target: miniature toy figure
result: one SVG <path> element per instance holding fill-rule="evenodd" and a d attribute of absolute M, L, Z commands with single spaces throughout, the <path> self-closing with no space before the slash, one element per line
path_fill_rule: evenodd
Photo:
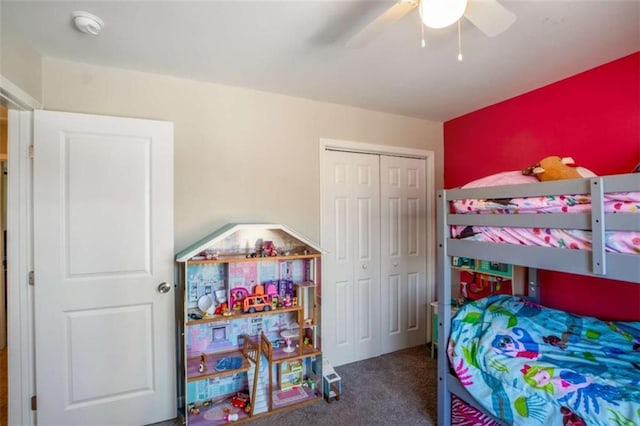
<path fill-rule="evenodd" d="M 211 249 L 206 249 L 203 253 L 206 259 L 209 260 L 217 260 L 218 258 L 218 253 L 215 251 Z"/>
<path fill-rule="evenodd" d="M 198 407 L 196 407 L 194 403 L 190 403 L 188 406 L 188 412 L 192 415 L 199 415 L 200 411 Z"/>
<path fill-rule="evenodd" d="M 273 241 L 265 241 L 263 244 L 262 249 L 262 253 L 263 257 L 274 257 L 278 255 L 274 244 Z"/>
<path fill-rule="evenodd" d="M 227 304 L 226 302 L 222 302 L 215 310 L 215 315 L 224 315 L 228 310 Z"/>
<path fill-rule="evenodd" d="M 228 422 L 233 422 L 238 420 L 239 419 L 239 415 L 236 413 L 230 413 L 225 415 L 225 421 Z"/>
<path fill-rule="evenodd" d="M 284 299 L 283 302 L 283 306 L 286 308 L 288 308 L 292 306 L 291 298 L 287 295 Z"/>
<path fill-rule="evenodd" d="M 205 372 L 207 370 L 206 363 L 206 355 L 204 354 L 202 354 L 200 360 L 200 362 L 198 370 L 201 373 Z"/>

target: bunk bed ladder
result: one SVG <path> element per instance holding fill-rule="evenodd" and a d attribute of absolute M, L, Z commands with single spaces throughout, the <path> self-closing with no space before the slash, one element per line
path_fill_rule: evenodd
<path fill-rule="evenodd" d="M 448 379 L 449 371 L 447 359 L 447 341 L 450 333 L 451 301 L 451 285 L 438 285 L 438 288 L 443 289 L 442 294 L 437 294 L 438 302 L 438 329 L 439 329 L 437 346 L 438 352 L 438 397 L 439 399 L 437 416 L 439 425 L 451 425 L 451 396 L 448 384 Z M 449 265 L 450 262 L 447 256 L 447 236 L 444 231 L 449 229 L 447 222 L 448 203 L 443 191 L 438 191 L 437 207 L 438 216 L 444 222 L 437 225 L 437 265 Z M 449 284 L 451 281 L 451 272 L 449 267 L 438 267 L 437 278 L 438 282 Z"/>
<path fill-rule="evenodd" d="M 603 275 L 607 274 L 605 260 L 605 223 L 604 200 L 604 183 L 602 178 L 590 178 L 591 204 L 592 252 L 592 270 L 594 274 Z"/>

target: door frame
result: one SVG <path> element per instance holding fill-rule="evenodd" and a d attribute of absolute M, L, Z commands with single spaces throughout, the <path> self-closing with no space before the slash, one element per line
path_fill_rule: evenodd
<path fill-rule="evenodd" d="M 324 233 L 326 226 L 323 213 L 324 209 L 323 197 L 326 161 L 325 154 L 328 150 L 355 153 L 383 155 L 423 159 L 425 163 L 425 181 L 426 195 L 425 216 L 427 221 L 424 225 L 427 233 L 425 254 L 426 258 L 426 294 L 427 298 L 425 306 L 426 328 L 426 338 L 427 342 L 431 341 L 431 320 L 429 312 L 430 303 L 435 300 L 435 292 L 436 260 L 435 256 L 436 232 L 435 187 L 435 151 L 387 145 L 382 145 L 336 139 L 320 138 L 319 147 L 319 180 L 320 246 L 325 248 Z M 323 276 L 326 276 L 324 261 L 322 267 Z M 322 303 L 324 316 L 327 303 Z"/>
<path fill-rule="evenodd" d="M 7 313 L 8 379 L 11 391 L 8 395 L 8 416 L 10 424 L 35 425 L 35 411 L 31 411 L 31 397 L 35 395 L 35 377 L 33 287 L 29 285 L 29 273 L 32 269 L 31 182 L 32 162 L 29 151 L 32 141 L 32 110 L 43 108 L 40 103 L 0 74 L 0 98 L 10 107 L 8 121 L 8 154 L 7 167 L 10 174 L 7 184 L 7 235 L 12 234 L 7 240 L 7 280 L 15 291 L 8 292 L 7 305 L 11 307 Z"/>

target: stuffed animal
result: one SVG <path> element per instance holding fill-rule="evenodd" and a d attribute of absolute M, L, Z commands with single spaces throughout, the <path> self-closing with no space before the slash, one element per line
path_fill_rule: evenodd
<path fill-rule="evenodd" d="M 528 167 L 521 172 L 525 175 L 533 175 L 537 177 L 539 181 L 550 181 L 591 177 L 595 177 L 596 175 L 588 169 L 581 167 L 577 167 L 571 157 L 567 157 L 561 158 L 557 156 L 551 156 L 545 158 L 538 163 Z"/>

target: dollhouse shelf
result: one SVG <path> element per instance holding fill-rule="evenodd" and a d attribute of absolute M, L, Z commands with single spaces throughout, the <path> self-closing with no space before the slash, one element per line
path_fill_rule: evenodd
<path fill-rule="evenodd" d="M 297 312 L 303 309 L 301 306 L 293 306 L 295 307 L 273 309 L 268 311 L 263 311 L 252 313 L 231 313 L 231 315 L 223 316 L 225 315 L 219 315 L 211 317 L 204 318 L 199 320 L 191 320 L 186 323 L 187 326 L 202 324 L 219 322 L 232 321 L 237 319 L 242 318 L 258 317 L 266 315 L 275 315 L 279 313 Z"/>
<path fill-rule="evenodd" d="M 206 371 L 199 373 L 200 356 L 190 357 L 187 361 L 187 366 L 186 370 L 187 378 L 189 382 L 239 373 L 248 371 L 250 367 L 249 363 L 240 350 L 234 351 L 219 353 L 210 353 L 206 354 Z M 228 357 L 238 357 L 242 359 L 242 364 L 240 368 L 231 370 L 216 371 L 216 366 L 219 360 Z"/>
<path fill-rule="evenodd" d="M 312 348 L 303 347 L 303 352 L 301 356 L 297 350 L 291 353 L 287 353 L 280 349 L 274 349 L 273 353 L 272 364 L 278 364 L 284 362 L 288 362 L 306 358 L 313 356 L 321 355 L 321 350 Z"/>
<path fill-rule="evenodd" d="M 259 257 L 247 258 L 246 256 L 238 254 L 238 255 L 223 256 L 213 259 L 190 260 L 190 264 L 205 264 L 228 263 L 234 263 L 252 261 L 256 261 L 258 262 L 263 261 L 286 260 L 311 259 L 320 257 L 320 254 L 295 255 L 285 256 L 263 257 Z"/>

